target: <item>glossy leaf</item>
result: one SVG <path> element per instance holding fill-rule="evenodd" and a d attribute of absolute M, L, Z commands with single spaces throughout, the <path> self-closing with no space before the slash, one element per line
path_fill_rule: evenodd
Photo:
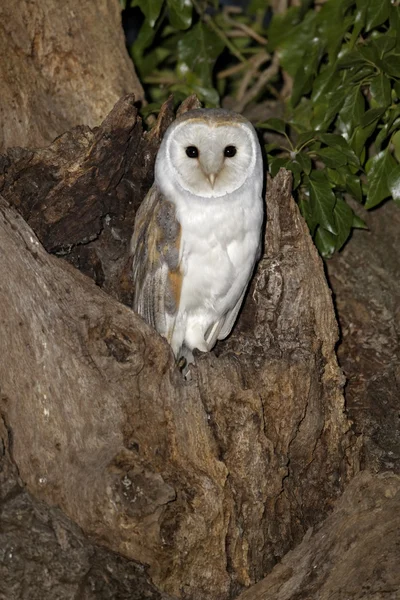
<path fill-rule="evenodd" d="M 400 53 L 394 53 L 386 56 L 382 62 L 384 72 L 390 76 L 400 78 Z"/>
<path fill-rule="evenodd" d="M 345 187 L 347 192 L 357 200 L 360 204 L 362 200 L 362 190 L 360 178 L 356 175 L 349 172 L 345 176 Z"/>
<path fill-rule="evenodd" d="M 357 86 L 348 94 L 340 111 L 340 117 L 344 135 L 349 139 L 355 127 L 359 124 L 364 113 L 365 102 L 359 87 Z"/>
<path fill-rule="evenodd" d="M 318 250 L 324 258 L 330 258 L 336 250 L 336 236 L 322 227 L 318 227 L 315 236 L 314 240 Z"/>
<path fill-rule="evenodd" d="M 396 38 L 386 34 L 384 34 L 379 37 L 375 37 L 371 42 L 376 48 L 379 58 L 383 58 L 387 53 L 394 49 L 396 42 Z"/>
<path fill-rule="evenodd" d="M 357 215 L 354 212 L 353 215 L 352 226 L 353 228 L 364 229 L 368 229 L 368 227 L 364 221 Z"/>
<path fill-rule="evenodd" d="M 158 17 L 159 17 L 164 0 L 134 0 L 131 6 L 138 6 L 143 13 L 146 18 L 147 22 L 151 27 L 155 27 L 154 26 Z"/>
<path fill-rule="evenodd" d="M 400 204 L 400 165 L 398 164 L 392 168 L 387 181 L 390 194 L 396 203 Z"/>
<path fill-rule="evenodd" d="M 315 215 L 312 209 L 309 196 L 307 196 L 304 190 L 300 189 L 299 200 L 299 206 L 301 213 L 307 224 L 309 228 L 311 235 L 313 236 L 316 228 L 318 224 L 316 220 Z"/>
<path fill-rule="evenodd" d="M 310 158 L 307 153 L 301 152 L 297 153 L 294 160 L 300 165 L 302 169 L 307 175 L 310 174 L 312 167 L 312 162 Z"/>
<path fill-rule="evenodd" d="M 313 152 L 324 162 L 326 166 L 335 168 L 339 168 L 344 165 L 348 163 L 346 155 L 339 150 L 333 147 L 329 147 L 325 148 L 322 148 Z"/>
<path fill-rule="evenodd" d="M 398 162 L 400 163 L 400 130 L 398 130 L 393 136 L 391 142 L 393 146 L 394 150 L 394 154 Z"/>
<path fill-rule="evenodd" d="M 392 194 L 389 187 L 389 179 L 392 172 L 398 165 L 387 149 L 386 149 L 375 156 L 368 161 L 366 166 L 366 170 L 368 177 L 368 191 L 367 200 L 365 206 L 367 209 L 371 209 L 379 204 Z"/>
<path fill-rule="evenodd" d="M 283 134 L 284 134 L 286 129 L 286 125 L 284 121 L 282 119 L 276 118 L 271 118 L 257 124 L 258 128 L 270 130 Z"/>
<path fill-rule="evenodd" d="M 309 190 L 312 209 L 315 214 L 316 219 L 319 225 L 333 234 L 337 233 L 333 212 L 336 200 L 335 196 L 330 186 L 327 176 L 321 171 L 313 171 L 310 176 L 309 181 Z"/>
<path fill-rule="evenodd" d="M 390 81 L 384 73 L 380 72 L 377 76 L 372 79 L 370 87 L 370 92 L 376 106 L 387 108 L 391 102 L 391 88 Z"/>
<path fill-rule="evenodd" d="M 369 31 L 374 28 L 380 25 L 389 18 L 390 11 L 391 7 L 390 0 L 368 0 L 368 4 L 366 22 L 366 31 Z"/>
<path fill-rule="evenodd" d="M 352 228 L 353 218 L 353 211 L 345 201 L 339 196 L 337 199 L 334 210 L 334 214 L 337 226 L 338 233 L 335 242 L 335 249 L 340 250 L 343 246 L 347 240 L 350 234 Z"/>
<path fill-rule="evenodd" d="M 342 154 L 346 157 L 346 162 L 342 164 L 348 163 L 354 166 L 359 167 L 359 161 L 357 156 L 348 143 L 341 135 L 328 133 L 319 133 L 316 138 L 328 146 L 338 150 Z"/>
<path fill-rule="evenodd" d="M 269 170 L 273 178 L 274 177 L 275 177 L 281 168 L 286 168 L 287 164 L 290 160 L 286 157 L 275 157 L 269 156 L 268 158 L 268 162 Z"/>
<path fill-rule="evenodd" d="M 182 0 L 167 0 L 167 4 L 168 8 L 171 25 L 175 28 L 181 30 L 186 30 L 191 26 L 192 22 L 192 5 L 190 1 Z"/>
<path fill-rule="evenodd" d="M 199 77 L 202 87 L 206 89 L 212 88 L 212 73 L 216 58 L 218 57 L 224 46 L 220 38 L 206 25 L 199 21 L 195 26 L 185 33 L 178 43 L 178 70 L 183 76 L 192 72 Z"/>

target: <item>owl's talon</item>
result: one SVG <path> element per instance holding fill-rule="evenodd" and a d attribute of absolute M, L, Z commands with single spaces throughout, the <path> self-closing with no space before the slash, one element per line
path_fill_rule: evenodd
<path fill-rule="evenodd" d="M 187 359 L 183 356 L 181 356 L 176 362 L 176 367 L 182 372 L 187 367 L 188 363 Z"/>

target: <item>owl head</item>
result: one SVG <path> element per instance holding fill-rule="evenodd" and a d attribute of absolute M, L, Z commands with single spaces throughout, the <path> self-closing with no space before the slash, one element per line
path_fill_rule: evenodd
<path fill-rule="evenodd" d="M 222 197 L 237 190 L 252 176 L 262 177 L 262 163 L 260 147 L 255 130 L 248 120 L 236 113 L 220 109 L 197 109 L 186 113 L 180 117 L 168 128 L 157 156 L 155 178 L 162 191 L 167 193 L 177 186 L 193 195 L 208 198 Z"/>

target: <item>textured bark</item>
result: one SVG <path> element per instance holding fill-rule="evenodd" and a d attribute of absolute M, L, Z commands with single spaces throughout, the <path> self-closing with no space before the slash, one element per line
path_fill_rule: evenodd
<path fill-rule="evenodd" d="M 238 600 L 340 600 L 344 599 L 361 600 L 398 600 L 400 593 L 399 547 L 400 543 L 400 478 L 392 473 L 386 473 L 378 476 L 365 472 L 357 476 L 350 484 L 336 506 L 334 511 L 316 532 L 309 531 L 300 545 L 286 556 L 273 570 L 269 576 L 241 595 Z"/>
<path fill-rule="evenodd" d="M 149 581 L 142 566 L 95 545 L 87 539 L 77 525 L 70 521 L 61 511 L 33 498 L 23 489 L 15 466 L 3 441 L 10 443 L 10 431 L 0 419 L 0 600 L 173 600 L 159 592 Z"/>
<path fill-rule="evenodd" d="M 93 127 L 101 122 L 121 95 L 132 92 L 138 101 L 143 100 L 143 90 L 126 51 L 120 15 L 121 10 L 118 0 L 98 0 L 94 2 L 82 2 L 78 0 L 66 0 L 61 4 L 55 0 L 22 0 L 18 3 L 0 2 L 0 75 L 1 95 L 0 118 L 0 151 L 11 146 L 35 147 L 49 144 L 56 137 L 76 125 L 84 124 Z"/>
<path fill-rule="evenodd" d="M 362 210 L 359 205 L 355 207 L 369 226 L 369 231 L 356 231 L 348 245 L 327 264 L 330 281 L 335 294 L 342 335 L 339 350 L 339 359 L 347 377 L 346 400 L 348 412 L 354 423 L 354 431 L 363 438 L 362 466 L 376 471 L 389 469 L 400 474 L 400 287 L 400 249 L 399 245 L 400 209 L 392 202 L 388 202 L 376 211 L 369 212 Z"/>
<path fill-rule="evenodd" d="M 337 327 L 322 264 L 291 195 L 289 173 L 283 172 L 268 182 L 265 250 L 234 334 L 211 353 L 199 355 L 189 383 L 175 367 L 172 352 L 164 340 L 118 299 L 129 299 L 131 285 L 124 266 L 134 213 L 152 176 L 152 163 L 161 134 L 171 117 L 167 104 L 152 135 L 141 135 L 131 98 L 124 98 L 97 132 L 80 128 L 56 141 L 48 150 L 32 153 L 10 152 L 3 160 L 2 191 L 34 227 L 47 249 L 64 253 L 71 259 L 78 248 L 90 249 L 80 266 L 98 264 L 91 274 L 115 299 L 64 261 L 46 253 L 26 222 L 3 201 L 0 228 L 0 349 L 5 358 L 0 365 L 2 399 L 1 412 L 9 434 L 6 442 L 27 491 L 49 504 L 58 506 L 95 541 L 148 567 L 148 575 L 159 588 L 174 596 L 190 599 L 225 600 L 264 576 L 310 527 L 323 518 L 358 466 L 358 447 L 344 414 L 343 377 L 334 355 Z"/>

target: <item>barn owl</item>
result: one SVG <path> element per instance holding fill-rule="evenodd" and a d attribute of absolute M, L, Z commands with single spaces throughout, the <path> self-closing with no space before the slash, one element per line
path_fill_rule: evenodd
<path fill-rule="evenodd" d="M 239 114 L 219 109 L 196 109 L 183 114 L 167 130 L 156 158 L 154 183 L 137 212 L 131 245 L 135 288 L 133 308 L 169 342 L 178 361 L 182 360 L 187 364 L 193 362 L 192 350 L 210 351 L 218 341 L 228 336 L 235 322 L 256 262 L 260 256 L 263 218 L 263 169 L 261 153 L 255 130 L 249 122 Z"/>

